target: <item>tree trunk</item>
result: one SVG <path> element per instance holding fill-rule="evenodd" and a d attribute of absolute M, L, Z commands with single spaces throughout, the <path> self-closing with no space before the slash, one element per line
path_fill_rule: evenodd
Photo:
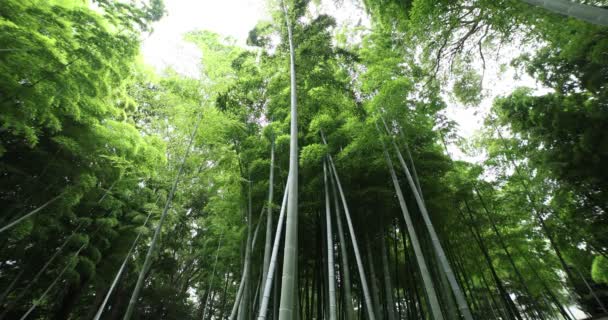
<path fill-rule="evenodd" d="M 381 311 L 380 302 L 381 297 L 379 288 L 378 287 L 376 274 L 372 256 L 370 240 L 368 235 L 366 239 L 367 259 L 370 267 L 370 279 L 372 290 L 373 295 L 372 299 L 374 308 L 374 312 L 380 319 L 384 318 Z"/>
<path fill-rule="evenodd" d="M 396 320 L 395 315 L 395 306 L 393 296 L 393 289 L 391 280 L 390 276 L 389 267 L 388 255 L 384 237 L 380 238 L 381 246 L 382 262 L 384 278 L 385 296 L 387 315 L 386 320 Z"/>
<path fill-rule="evenodd" d="M 455 298 L 460 312 L 465 320 L 473 320 L 473 318 L 461 288 L 457 281 L 440 242 L 430 218 L 418 187 L 416 185 L 399 149 L 392 136 L 391 137 L 391 141 L 405 174 L 424 221 L 441 268 L 446 276 Z"/>
<path fill-rule="evenodd" d="M 247 219 L 248 230 L 245 254 L 245 261 L 243 271 L 242 281 L 239 290 L 240 298 L 237 293 L 237 300 L 239 300 L 238 315 L 238 320 L 243 320 L 248 319 L 250 294 L 251 280 L 251 261 L 253 234 L 252 210 L 251 187 L 251 181 L 249 181 L 248 192 Z M 236 300 L 231 315 L 231 319 L 234 319 L 234 315 L 237 305 Z"/>
<path fill-rule="evenodd" d="M 505 253 L 510 264 L 514 270 L 516 275 L 524 289 L 525 292 L 529 297 L 532 302 L 532 307 L 538 312 L 540 312 L 540 309 L 536 302 L 536 297 L 533 297 L 531 292 L 524 278 L 519 269 L 515 263 L 513 258 L 501 234 L 498 229 L 494 220 L 491 215 L 487 206 L 482 196 L 477 187 L 474 187 L 474 190 L 478 197 L 490 224 L 493 231 L 497 237 L 499 245 Z"/>
<path fill-rule="evenodd" d="M 116 320 L 120 319 L 121 315 L 121 311 L 123 310 L 123 307 L 128 300 L 129 296 L 128 295 L 129 292 L 126 290 L 125 281 L 121 281 L 123 282 L 119 282 L 118 288 L 116 290 L 116 294 L 112 301 L 111 306 L 109 317 L 106 318 L 109 320 Z"/>
<path fill-rule="evenodd" d="M 267 275 L 270 262 L 270 258 L 272 249 L 272 223 L 273 199 L 274 169 L 275 153 L 274 146 L 275 148 L 274 137 L 271 142 L 271 149 L 269 183 L 266 226 L 266 235 L 264 252 L 263 263 L 262 277 L 263 281 L 267 278 Z M 264 286 L 262 285 L 260 288 L 260 297 L 264 296 L 263 295 Z M 260 308 L 261 306 L 262 299 L 260 299 Z"/>
<path fill-rule="evenodd" d="M 77 258 L 80 253 L 88 244 L 85 243 L 73 254 L 69 262 L 65 266 L 62 270 L 55 278 L 52 283 L 48 286 L 39 299 L 34 300 L 33 304 L 20 319 L 21 320 L 25 319 L 36 309 L 38 305 L 38 301 L 44 301 L 44 300 L 48 294 L 53 288 L 62 278 L 64 274 L 72 265 L 74 261 L 73 259 Z"/>
<path fill-rule="evenodd" d="M 333 160 L 330 155 L 328 155 L 330 170 L 333 174 L 334 179 L 333 181 L 336 185 L 343 205 L 344 213 L 346 218 L 349 231 L 360 277 L 361 285 L 365 301 L 368 318 L 368 320 L 374 320 L 375 316 L 373 310 L 373 305 L 370 294 L 365 275 L 365 271 L 354 231 L 354 229 L 346 200 Z M 324 143 L 326 144 L 325 138 L 323 136 Z"/>
<path fill-rule="evenodd" d="M 337 191 L 334 182 L 332 185 L 332 194 L 334 201 L 334 208 L 339 241 L 341 264 L 341 281 L 344 293 L 343 297 L 346 320 L 355 320 L 354 307 L 352 297 L 352 287 L 350 273 L 350 267 L 348 261 L 347 245 L 344 234 L 343 226 L 341 218 L 339 202 L 337 195 Z M 330 171 L 330 180 L 333 182 L 333 177 L 331 177 L 331 168 Z"/>
<path fill-rule="evenodd" d="M 144 278 L 152 262 L 152 256 L 156 248 L 158 239 L 170 207 L 187 159 L 195 139 L 195 137 L 202 119 L 202 113 L 200 113 L 194 129 L 190 137 L 189 141 L 171 189 L 167 199 L 162 213 L 154 234 L 149 248 L 146 255 L 143 266 L 140 272 L 133 292 L 131 296 L 127 310 L 122 320 L 130 320 L 136 303 L 143 285 Z"/>
<path fill-rule="evenodd" d="M 330 201 L 328 188 L 327 169 L 326 161 L 323 162 L 324 180 L 325 201 L 326 213 L 326 227 L 327 231 L 326 235 L 327 239 L 327 250 L 328 290 L 328 303 L 329 307 L 328 314 L 330 320 L 336 320 L 337 313 L 336 311 L 335 278 L 334 262 L 333 243 L 333 239 L 331 218 Z"/>
<path fill-rule="evenodd" d="M 424 286 L 428 299 L 432 315 L 434 320 L 444 319 L 431 277 L 429 270 L 422 252 L 418 238 L 415 232 L 413 223 L 406 205 L 405 200 L 394 169 L 392 161 L 387 151 L 383 141 L 382 141 L 383 151 L 392 180 L 399 203 L 406 225 L 409 236 L 423 281 Z"/>
<path fill-rule="evenodd" d="M 278 252 L 285 218 L 287 199 L 289 192 L 290 183 L 289 182 L 290 178 L 289 176 L 284 193 L 276 230 L 273 247 L 269 264 L 268 272 L 264 280 L 263 291 L 260 304 L 260 308 L 258 314 L 258 319 L 261 320 L 266 319 L 268 308 L 275 270 L 276 269 Z M 275 288 L 275 297 L 273 301 L 274 306 L 278 306 L 278 302 L 276 298 L 277 288 Z M 277 315 L 274 315 L 273 320 L 277 318 Z"/>
<path fill-rule="evenodd" d="M 212 285 L 214 278 L 219 256 L 219 253 L 221 246 L 222 241 L 223 233 L 222 233 L 219 238 L 218 242 L 218 246 L 216 250 L 215 260 L 214 263 L 210 277 L 209 282 L 209 286 L 207 292 L 211 291 L 212 289 Z M 210 303 L 209 299 L 205 299 L 204 307 L 202 315 L 202 319 L 204 320 L 206 317 L 208 310 L 208 306 Z M 93 319 L 96 320 L 98 319 Z"/>
<path fill-rule="evenodd" d="M 465 198 L 465 204 L 467 208 L 468 213 L 471 220 L 471 227 L 479 246 L 486 261 L 497 286 L 500 294 L 503 300 L 506 305 L 508 313 L 513 317 L 519 320 L 522 320 L 517 308 L 511 299 L 509 294 L 506 290 L 502 281 L 498 275 L 493 265 L 492 260 L 490 256 L 486 246 L 476 225 L 474 221 L 472 213 Z"/>
<path fill-rule="evenodd" d="M 608 10 L 600 7 L 582 4 L 566 0 L 522 0 L 522 1 L 531 5 L 537 6 L 558 14 L 574 18 L 598 25 L 604 26 L 608 26 Z"/>
<path fill-rule="evenodd" d="M 99 320 L 111 295 L 123 273 L 127 265 L 128 261 L 132 254 L 132 253 L 136 246 L 138 241 L 141 236 L 142 232 L 139 232 L 134 240 L 121 265 L 103 301 L 99 307 L 97 312 L 92 320 Z M 146 218 L 146 219 L 142 225 L 142 227 L 145 227 L 151 215 L 151 211 Z"/>
<path fill-rule="evenodd" d="M 296 299 L 294 295 L 296 288 L 297 281 L 298 233 L 298 131 L 297 120 L 298 116 L 297 107 L 296 82 L 295 59 L 295 54 L 291 23 L 289 19 L 289 14 L 283 0 L 282 4 L 287 27 L 290 55 L 290 74 L 291 96 L 290 150 L 289 165 L 289 193 L 288 198 L 284 253 L 282 276 L 279 320 L 291 320 L 295 318 L 297 313 L 295 309 Z"/>
<path fill-rule="evenodd" d="M 60 198 L 66 193 L 64 192 L 61 193 L 40 206 L 26 214 L 14 220 L 1 228 L 0 229 L 0 233 L 1 233 L 13 227 L 26 219 L 39 212 Z"/>
<path fill-rule="evenodd" d="M 18 283 L 25 271 L 25 270 L 26 269 L 22 268 L 21 269 L 4 291 L 0 297 L 0 307 L 2 307 L 5 299 L 12 290 L 14 286 Z"/>

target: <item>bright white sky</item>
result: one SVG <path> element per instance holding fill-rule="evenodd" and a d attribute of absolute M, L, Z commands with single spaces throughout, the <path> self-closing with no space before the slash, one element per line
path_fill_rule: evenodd
<path fill-rule="evenodd" d="M 153 33 L 144 40 L 142 47 L 144 58 L 147 63 L 156 67 L 159 72 L 167 66 L 171 66 L 179 72 L 189 76 L 196 76 L 199 72 L 198 65 L 201 55 L 195 45 L 183 41 L 183 36 L 186 32 L 196 30 L 210 30 L 226 36 L 231 36 L 237 39 L 239 43 L 244 45 L 249 31 L 255 26 L 258 21 L 268 18 L 265 7 L 266 0 L 165 0 L 167 14 L 163 19 L 155 24 Z"/>

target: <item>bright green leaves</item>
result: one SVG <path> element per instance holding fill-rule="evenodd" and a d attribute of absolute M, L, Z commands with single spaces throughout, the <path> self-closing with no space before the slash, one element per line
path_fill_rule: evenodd
<path fill-rule="evenodd" d="M 137 43 L 134 39 L 114 34 L 107 30 L 98 14 L 86 8 L 72 9 L 60 6 L 54 6 L 44 3 L 36 5 L 29 3 L 17 5 L 11 0 L 3 9 L 0 27 L 4 36 L 0 38 L 0 47 L 15 50 L 4 52 L 0 55 L 1 74 L 0 81 L 3 90 L 0 102 L 5 110 L 0 117 L 0 125 L 11 132 L 15 136 L 25 137 L 30 144 L 34 145 L 38 142 L 39 136 L 48 132 L 52 134 L 60 131 L 66 126 L 66 122 L 89 124 L 98 123 L 102 117 L 119 116 L 119 111 L 112 103 L 112 87 L 123 78 L 127 77 L 129 58 L 133 58 L 137 52 Z M 26 14 L 20 14 L 23 10 Z"/>
<path fill-rule="evenodd" d="M 235 45 L 235 40 L 230 38 L 226 38 L 214 33 L 207 31 L 195 31 L 187 34 L 185 39 L 197 45 L 201 50 L 203 55 L 202 62 L 203 73 L 205 84 L 209 86 L 209 92 L 220 93 L 226 90 L 236 79 L 236 75 L 231 65 L 233 61 L 243 50 Z"/>
<path fill-rule="evenodd" d="M 299 161 L 300 161 L 300 165 L 303 169 L 316 168 L 320 168 L 323 160 L 327 153 L 327 146 L 320 144 L 310 144 L 303 147 L 300 152 L 300 156 Z"/>
<path fill-rule="evenodd" d="M 598 256 L 594 259 L 591 272 L 593 280 L 596 282 L 601 283 L 608 284 L 608 259 L 602 256 Z"/>
<path fill-rule="evenodd" d="M 460 73 L 457 78 L 454 82 L 452 89 L 452 93 L 456 98 L 459 102 L 466 106 L 470 106 L 475 107 L 479 106 L 483 98 L 482 91 L 482 77 L 474 70 L 469 68 Z"/>

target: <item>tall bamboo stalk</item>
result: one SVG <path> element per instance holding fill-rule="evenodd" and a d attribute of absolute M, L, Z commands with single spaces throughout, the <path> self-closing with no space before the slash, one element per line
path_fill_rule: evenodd
<path fill-rule="evenodd" d="M 102 303 L 99 307 L 97 312 L 92 320 L 99 320 L 102 314 L 109 299 L 115 288 L 125 269 L 129 259 L 137 244 L 137 243 L 143 232 L 144 231 L 140 231 L 134 240 L 121 265 Z M 151 211 L 147 216 L 141 227 L 145 227 L 151 215 Z"/>
<path fill-rule="evenodd" d="M 327 169 L 326 161 L 323 162 L 324 183 L 326 215 L 327 241 L 327 250 L 328 290 L 329 309 L 328 311 L 330 320 L 336 320 L 337 314 L 336 300 L 334 260 L 332 227 L 331 218 L 330 201 L 328 188 Z"/>
<path fill-rule="evenodd" d="M 237 295 L 230 317 L 231 320 L 235 319 L 238 310 L 238 319 L 246 319 L 247 315 L 248 305 L 250 290 L 249 291 L 250 284 L 251 254 L 252 248 L 253 234 L 254 234 L 253 230 L 251 202 L 251 182 L 249 180 L 247 214 L 247 223 L 248 229 L 245 252 L 245 259 L 243 268 L 243 272 Z"/>
<path fill-rule="evenodd" d="M 35 209 L 24 215 L 18 218 L 7 224 L 1 228 L 0 229 L 0 233 L 1 233 L 11 228 L 30 217 L 39 212 L 60 198 L 66 193 L 64 192 L 60 193 L 60 194 L 49 200 Z"/>
<path fill-rule="evenodd" d="M 213 266 L 211 275 L 210 275 L 208 292 L 211 291 L 212 287 L 213 278 L 215 277 L 215 274 L 219 256 L 219 253 L 221 246 L 222 241 L 223 233 L 222 233 L 219 238 L 218 242 L 218 246 L 216 250 L 215 260 Z M 203 312 L 202 319 L 204 320 L 206 317 L 209 303 L 209 297 L 205 302 L 205 306 Z"/>
<path fill-rule="evenodd" d="M 77 251 L 73 254 L 70 260 L 49 286 L 45 290 L 39 299 L 33 301 L 33 304 L 19 320 L 24 320 L 39 306 L 40 302 L 44 301 L 48 294 L 52 289 L 59 281 L 72 264 L 75 258 L 77 258 L 80 253 L 89 243 L 84 243 L 86 244 L 81 245 Z"/>
<path fill-rule="evenodd" d="M 392 282 L 390 276 L 388 256 L 387 250 L 385 242 L 385 237 L 382 237 L 380 240 L 381 245 L 382 263 L 384 278 L 385 298 L 386 302 L 387 316 L 387 320 L 396 320 L 395 313 L 395 305 L 393 295 L 393 291 Z"/>
<path fill-rule="evenodd" d="M 522 0 L 522 1 L 531 5 L 537 6 L 558 14 L 582 20 L 594 24 L 604 26 L 608 26 L 608 10 L 605 8 L 578 3 L 566 0 Z"/>
<path fill-rule="evenodd" d="M 268 202 L 267 206 L 266 233 L 264 253 L 262 275 L 262 279 L 266 279 L 270 262 L 270 258 L 272 249 L 272 226 L 273 195 L 274 173 L 275 151 L 275 145 L 274 138 L 272 138 L 271 145 L 270 168 L 269 179 Z M 260 296 L 264 296 L 263 295 L 264 286 L 262 284 L 261 289 Z M 260 308 L 261 306 L 262 299 L 260 299 Z"/>
<path fill-rule="evenodd" d="M 400 163 L 406 175 L 407 180 L 411 190 L 417 203 L 422 216 L 431 239 L 431 242 L 438 258 L 440 266 L 446 277 L 454 295 L 459 310 L 465 320 L 473 320 L 473 319 L 470 309 L 463 293 L 451 267 L 438 237 L 427 210 L 424 202 L 418 188 L 415 183 L 399 149 L 396 144 L 393 137 L 391 135 L 391 141 L 397 155 Z"/>
<path fill-rule="evenodd" d="M 19 301 L 29 292 L 31 288 L 45 272 L 68 244 L 71 240 L 85 225 L 84 221 L 82 221 L 74 228 L 72 232 L 63 242 L 60 246 L 47 261 L 43 266 L 34 276 L 29 282 L 25 288 L 21 289 L 20 293 L 10 302 L 0 315 L 0 320 L 3 320 L 6 316 Z M 103 201 L 111 191 L 115 185 L 120 179 L 116 179 L 110 186 L 103 194 L 97 202 L 97 204 L 101 204 Z M 93 232 L 93 234 L 97 233 L 98 229 Z"/>
<path fill-rule="evenodd" d="M 478 188 L 475 185 L 474 191 L 478 197 L 486 215 L 490 223 L 491 227 L 493 231 L 497 237 L 499 245 L 505 253 L 510 264 L 514 270 L 516 275 L 524 289 L 524 290 L 529 297 L 532 302 L 532 306 L 538 311 L 540 312 L 540 309 L 536 302 L 536 298 L 532 296 L 532 294 L 522 274 L 516 264 L 501 234 L 498 229 L 494 220 Z"/>
<path fill-rule="evenodd" d="M 263 292 L 258 313 L 258 320 L 265 320 L 267 314 L 271 291 L 273 284 L 274 273 L 276 268 L 278 254 L 285 217 L 287 200 L 289 192 L 290 182 L 289 184 L 290 177 L 288 177 L 288 181 L 285 188 L 275 234 L 274 242 L 269 263 L 269 268 L 263 283 Z M 275 296 L 273 304 L 276 306 L 278 301 Z M 273 319 L 276 319 L 277 314 L 274 314 Z M 277 292 L 276 287 L 274 292 Z"/>
<path fill-rule="evenodd" d="M 296 83 L 295 54 L 291 22 L 287 8 L 283 0 L 281 2 L 283 9 L 288 33 L 288 37 L 290 56 L 290 70 L 291 104 L 290 134 L 289 181 L 290 186 L 288 198 L 284 253 L 280 299 L 279 320 L 291 320 L 295 318 L 297 313 L 296 304 L 297 271 L 298 253 L 298 162 L 298 130 L 297 121 L 298 117 L 297 106 Z"/>
<path fill-rule="evenodd" d="M 133 312 L 143 285 L 144 279 L 152 262 L 152 256 L 156 248 L 158 239 L 164 222 L 168 213 L 170 207 L 181 176 L 183 172 L 187 158 L 194 143 L 195 137 L 202 119 L 202 111 L 198 117 L 195 127 L 191 135 L 179 168 L 166 202 L 159 222 L 156 228 L 149 248 L 146 255 L 143 266 L 141 270 L 135 287 L 131 296 L 127 310 L 122 320 L 129 320 L 131 317 Z"/>
<path fill-rule="evenodd" d="M 347 244 L 345 239 L 345 235 L 340 212 L 340 207 L 335 184 L 333 177 L 330 172 L 330 179 L 332 187 L 332 196 L 334 200 L 334 208 L 340 249 L 341 267 L 341 275 L 343 292 L 344 292 L 343 298 L 345 313 L 344 313 L 346 320 L 355 320 L 354 307 L 352 297 L 352 288 L 350 272 L 350 268 L 348 260 Z"/>
<path fill-rule="evenodd" d="M 248 232 L 246 245 L 245 258 L 245 264 L 248 268 L 244 268 L 244 288 L 243 297 L 241 298 L 240 305 L 238 312 L 238 319 L 245 320 L 249 318 L 251 303 L 250 304 L 251 296 L 252 275 L 251 268 L 251 259 L 253 247 L 252 246 L 255 236 L 257 239 L 257 234 L 259 223 L 257 224 L 255 232 L 252 230 L 253 226 L 252 205 L 252 182 L 249 178 L 248 185 L 248 192 L 247 215 Z"/>
<path fill-rule="evenodd" d="M 384 319 L 383 315 L 379 300 L 381 299 L 380 291 L 377 283 L 377 279 L 372 254 L 371 245 L 369 235 L 366 238 L 366 243 L 367 259 L 369 264 L 370 270 L 370 279 L 372 290 L 373 295 L 372 299 L 374 306 L 374 312 L 379 318 Z"/>
<path fill-rule="evenodd" d="M 365 271 L 360 253 L 349 210 L 343 190 L 331 155 L 327 156 L 330 166 L 330 170 L 333 174 L 342 203 L 351 239 L 360 278 L 361 285 L 364 297 L 367 314 L 369 320 L 374 320 L 375 318 L 374 309 L 365 275 Z M 323 135 L 322 136 L 324 143 L 327 144 Z"/>
<path fill-rule="evenodd" d="M 518 310 L 515 305 L 511 299 L 509 294 L 504 286 L 502 279 L 498 275 L 494 267 L 486 245 L 476 224 L 473 218 L 472 211 L 465 198 L 465 203 L 470 220 L 471 220 L 470 227 L 476 239 L 493 277 L 507 310 L 510 317 L 522 320 Z"/>
<path fill-rule="evenodd" d="M 507 160 L 511 163 L 516 172 L 522 179 L 519 180 L 525 192 L 528 199 L 532 206 L 532 212 L 535 216 L 557 257 L 573 289 L 575 288 L 574 276 L 564 258 L 559 247 L 558 247 L 553 235 L 552 231 L 547 225 L 543 216 L 543 206 L 542 202 L 537 202 L 528 184 L 526 183 L 527 177 L 523 175 L 514 159 L 511 157 L 506 156 Z M 583 279 L 590 293 L 598 305 L 603 311 L 603 312 L 608 314 L 608 309 L 603 304 L 593 289 L 588 284 L 585 279 Z M 499 138 L 506 150 L 510 150 L 509 149 L 499 129 L 497 131 Z"/>
<path fill-rule="evenodd" d="M 444 319 L 433 283 L 417 236 L 415 232 L 414 226 L 407 208 L 403 194 L 396 175 L 392 161 L 384 144 L 383 140 L 381 140 L 385 158 L 398 199 L 399 203 L 406 225 L 407 230 L 414 252 L 416 259 L 423 281 L 425 291 L 427 296 L 433 319 L 437 320 Z"/>

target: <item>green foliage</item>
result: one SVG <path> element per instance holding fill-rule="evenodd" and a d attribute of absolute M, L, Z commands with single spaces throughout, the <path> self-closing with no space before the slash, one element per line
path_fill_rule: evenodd
<path fill-rule="evenodd" d="M 602 256 L 597 256 L 593 261 L 591 273 L 594 281 L 600 283 L 608 284 L 608 259 Z"/>
<path fill-rule="evenodd" d="M 483 98 L 481 91 L 482 91 L 482 81 L 481 76 L 472 70 L 468 70 L 462 74 L 459 79 L 456 80 L 453 86 L 452 91 L 454 95 L 458 100 L 458 101 L 464 105 L 471 106 L 478 106 Z"/>
<path fill-rule="evenodd" d="M 608 181 L 603 165 L 608 161 L 606 122 L 606 30 L 532 9 L 518 1 L 363 1 L 372 18 L 373 27 L 340 28 L 333 16 L 316 14 L 307 1 L 285 1 L 287 16 L 278 1 L 270 2 L 273 20 L 259 23 L 249 34 L 247 49 L 237 45 L 235 40 L 207 31 L 190 31 L 184 38 L 202 50 L 200 79 L 186 78 L 169 69 L 158 75 L 137 61 L 141 34 L 165 14 L 162 0 L 135 2 L 97 0 L 93 6 L 78 0 L 27 1 L 7 0 L 0 8 L 0 50 L 0 66 L 0 219 L 4 226 L 61 194 L 57 200 L 1 235 L 0 286 L 7 288 L 16 277 L 16 287 L 0 303 L 8 318 L 18 318 L 36 301 L 38 317 L 58 319 L 91 319 L 123 261 L 127 266 L 105 309 L 104 318 L 120 316 L 126 306 L 180 165 L 185 161 L 143 289 L 134 310 L 138 319 L 200 319 L 206 305 L 212 319 L 227 317 L 241 278 L 248 228 L 260 227 L 253 249 L 250 279 L 261 279 L 266 217 L 270 213 L 274 231 L 289 168 L 290 92 L 286 16 L 293 31 L 298 99 L 299 203 L 298 279 L 302 319 L 322 318 L 325 313 L 325 230 L 322 164 L 326 155 L 332 155 L 348 203 L 357 240 L 362 248 L 368 244 L 373 256 L 386 246 L 389 267 L 374 259 L 362 261 L 367 268 L 374 266 L 377 280 L 366 274 L 373 286 L 384 286 L 381 276 L 393 287 L 375 294 L 379 301 L 388 301 L 387 292 L 400 299 L 400 318 L 429 319 L 428 299 L 395 195 L 383 149 L 384 144 L 394 164 L 426 260 L 446 318 L 457 318 L 448 284 L 444 281 L 421 214 L 392 145 L 394 141 L 419 185 L 432 222 L 476 319 L 510 308 L 526 318 L 551 319 L 560 317 L 559 307 L 577 303 L 590 314 L 601 313 L 579 275 L 565 284 L 563 270 L 579 270 L 604 301 L 608 287 L 606 253 Z M 482 136 L 469 144 L 488 157 L 478 164 L 450 160 L 443 148 L 458 138 L 455 124 L 445 117 L 445 86 L 463 105 L 478 106 L 483 97 L 480 76 L 472 62 L 496 53 L 501 41 L 537 41 L 539 47 L 512 62 L 554 91 L 540 95 L 524 87 L 496 100 Z M 273 203 L 268 204 L 271 141 L 275 148 Z M 43 300 L 39 297 L 66 265 L 68 270 Z M 201 122 L 188 158 L 183 159 L 197 119 Z M 251 292 L 242 304 L 254 308 L 256 281 L 249 282 Z M 359 282 L 351 287 L 355 302 L 363 299 Z M 385 318 L 387 305 L 379 302 L 378 319 Z M 353 260 L 350 243 L 345 246 L 349 262 Z M 50 261 L 38 280 L 32 278 Z M 31 286 L 19 301 L 20 289 Z M 496 318 L 515 318 L 501 313 Z"/>

